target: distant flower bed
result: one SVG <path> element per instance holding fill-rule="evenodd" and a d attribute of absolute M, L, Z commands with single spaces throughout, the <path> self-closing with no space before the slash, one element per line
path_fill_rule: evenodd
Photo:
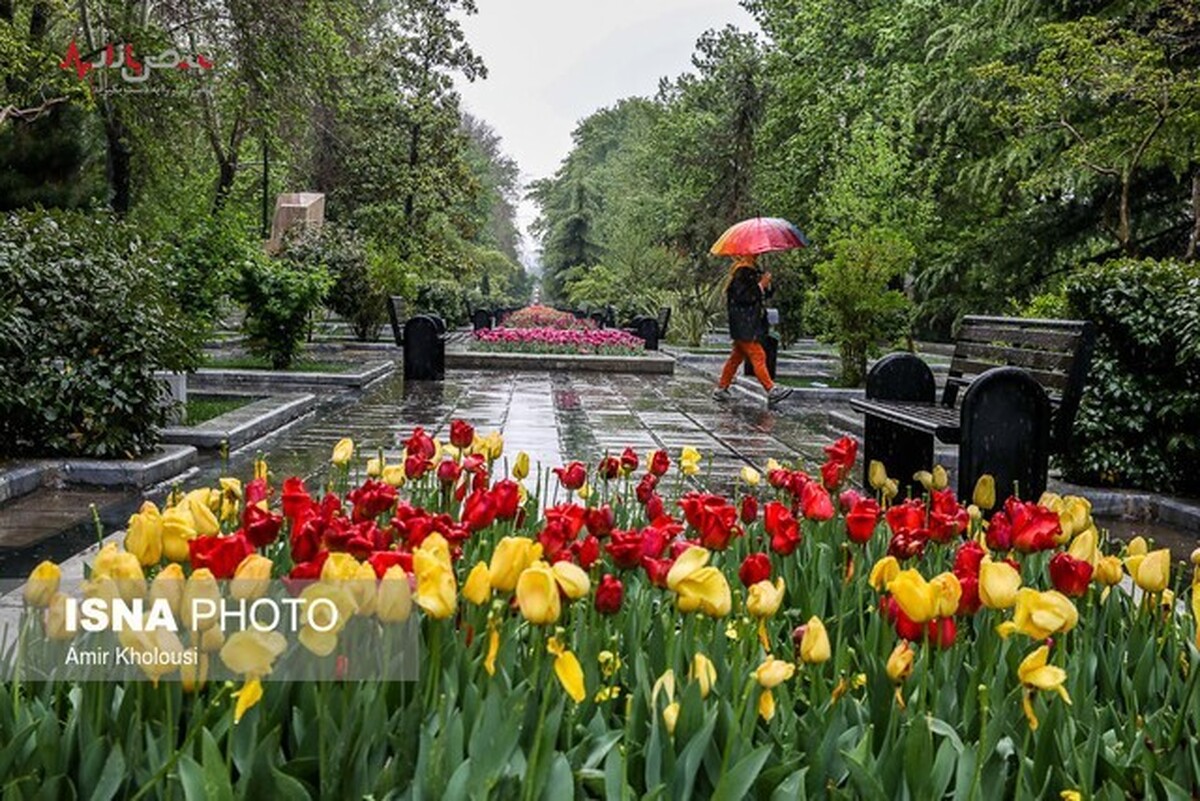
<path fill-rule="evenodd" d="M 629 333 L 614 329 L 566 330 L 551 328 L 505 328 L 479 330 L 475 335 L 474 350 L 496 352 L 637 356 L 644 354 L 644 341 Z"/>
<path fill-rule="evenodd" d="M 532 305 L 511 313 L 501 321 L 505 328 L 520 329 L 588 330 L 596 330 L 596 325 L 593 321 L 586 319 L 578 319 L 572 314 L 541 305 Z"/>

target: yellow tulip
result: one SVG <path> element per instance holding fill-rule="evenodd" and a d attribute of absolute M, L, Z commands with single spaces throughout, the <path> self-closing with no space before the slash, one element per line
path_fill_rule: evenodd
<path fill-rule="evenodd" d="M 403 486 L 406 480 L 406 476 L 404 471 L 404 467 L 401 463 L 397 465 L 387 465 L 382 469 L 381 478 L 384 483 L 397 488 Z"/>
<path fill-rule="evenodd" d="M 764 689 L 760 695 L 758 703 L 758 711 L 763 720 L 768 722 L 773 719 L 776 711 L 776 707 L 772 690 L 768 689 Z"/>
<path fill-rule="evenodd" d="M 147 588 L 141 564 L 133 554 L 124 551 L 116 553 L 110 564 L 108 577 L 115 582 L 121 597 L 127 600 L 144 596 Z"/>
<path fill-rule="evenodd" d="M 38 564 L 31 572 L 24 588 L 24 600 L 28 605 L 36 607 L 48 607 L 58 591 L 61 580 L 61 569 L 53 562 L 46 560 Z"/>
<path fill-rule="evenodd" d="M 994 475 L 988 474 L 984 474 L 979 477 L 973 490 L 972 501 L 974 505 L 985 511 L 992 509 L 995 505 L 996 501 L 996 491 Z"/>
<path fill-rule="evenodd" d="M 118 633 L 118 640 L 123 648 L 136 655 L 133 660 L 156 687 L 162 677 L 175 671 L 181 663 L 184 650 L 183 645 L 176 632 L 163 628 L 140 631 L 129 628 L 123 628 Z"/>
<path fill-rule="evenodd" d="M 873 460 L 869 463 L 868 472 L 868 477 L 869 483 L 874 490 L 882 490 L 888 479 L 887 471 L 883 463 L 877 460 Z"/>
<path fill-rule="evenodd" d="M 1074 559 L 1087 562 L 1095 568 L 1097 563 L 1098 556 L 1097 543 L 1097 532 L 1094 526 L 1083 529 L 1075 535 L 1068 549 L 1069 555 Z"/>
<path fill-rule="evenodd" d="M 327 582 L 352 581 L 358 575 L 359 562 L 352 555 L 342 552 L 329 553 L 324 563 L 320 575 L 320 580 Z"/>
<path fill-rule="evenodd" d="M 476 605 L 482 605 L 489 602 L 492 592 L 490 573 L 486 562 L 480 560 L 471 570 L 463 588 L 463 598 Z"/>
<path fill-rule="evenodd" d="M 410 617 L 412 604 L 411 589 L 408 577 L 402 567 L 394 565 L 386 570 L 377 587 L 375 608 L 378 619 L 385 623 L 397 623 L 406 621 Z"/>
<path fill-rule="evenodd" d="M 1135 583 L 1143 590 L 1150 593 L 1162 593 L 1169 584 L 1171 563 L 1169 549 L 1163 548 L 1148 553 L 1143 556 L 1139 555 L 1128 558 L 1126 564 Z"/>
<path fill-rule="evenodd" d="M 957 613 L 962 591 L 961 584 L 957 576 L 950 572 L 944 572 L 930 580 L 929 584 L 933 589 L 937 600 L 935 617 L 951 617 Z"/>
<path fill-rule="evenodd" d="M 871 570 L 868 580 L 871 587 L 879 592 L 884 591 L 889 583 L 899 575 L 900 571 L 899 562 L 894 556 L 888 555 L 877 561 Z"/>
<path fill-rule="evenodd" d="M 795 671 L 795 663 L 778 659 L 772 656 L 767 656 L 754 672 L 755 678 L 760 686 L 766 689 L 771 689 L 791 679 Z"/>
<path fill-rule="evenodd" d="M 257 457 L 253 463 L 253 478 L 256 480 L 267 480 L 269 477 L 269 469 L 267 461 L 261 457 Z"/>
<path fill-rule="evenodd" d="M 1070 495 L 1063 498 L 1061 507 L 1059 511 L 1061 528 L 1063 533 L 1060 542 L 1064 542 L 1086 530 L 1092 526 L 1091 509 L 1091 503 L 1086 498 Z"/>
<path fill-rule="evenodd" d="M 116 543 L 110 541 L 104 544 L 98 552 L 95 559 L 92 564 L 91 569 L 90 578 L 95 579 L 110 577 L 113 566 L 118 554 L 121 553 Z"/>
<path fill-rule="evenodd" d="M 987 607 L 993 609 L 1010 609 L 1016 602 L 1021 583 L 1020 575 L 1012 566 L 1005 562 L 994 562 L 986 557 L 981 564 L 978 585 L 980 600 Z"/>
<path fill-rule="evenodd" d="M 731 591 L 724 575 L 719 569 L 707 565 L 710 553 L 702 547 L 692 546 L 677 558 L 667 576 L 668 587 L 677 594 L 677 606 L 681 612 L 688 613 L 698 611 L 711 617 L 723 617 L 730 612 L 732 605 Z"/>
<path fill-rule="evenodd" d="M 567 694 L 577 703 L 582 703 L 587 697 L 584 674 L 577 657 L 563 646 L 557 638 L 551 637 L 547 645 L 547 650 L 555 656 L 554 668 L 556 676 Z"/>
<path fill-rule="evenodd" d="M 454 614 L 457 604 L 456 598 L 457 586 L 453 570 L 449 563 L 448 558 L 444 559 L 435 551 L 425 549 L 425 543 L 414 552 L 413 566 L 417 579 L 417 603 L 429 615 L 437 619 L 445 619 Z M 439 535 L 431 535 L 428 539 Z"/>
<path fill-rule="evenodd" d="M 73 639 L 75 632 L 66 629 L 66 605 L 69 598 L 65 593 L 57 592 L 49 600 L 45 613 L 45 630 L 48 637 L 54 640 L 68 640 Z"/>
<path fill-rule="evenodd" d="M 274 631 L 261 631 L 253 628 L 235 632 L 229 636 L 220 650 L 220 658 L 228 669 L 240 675 L 259 677 L 270 674 L 275 660 L 286 650 L 287 642 L 283 635 Z"/>
<path fill-rule="evenodd" d="M 888 478 L 884 483 L 881 489 L 881 492 L 886 502 L 894 498 L 899 494 L 899 484 L 897 479 L 892 478 Z"/>
<path fill-rule="evenodd" d="M 537 625 L 546 625 L 556 623 L 562 613 L 558 586 L 553 569 L 543 561 L 538 560 L 523 571 L 519 576 L 516 587 L 516 595 L 522 615 L 529 621 Z"/>
<path fill-rule="evenodd" d="M 377 457 L 372 457 L 368 459 L 366 469 L 367 475 L 372 478 L 381 478 L 385 464 L 381 458 Z"/>
<path fill-rule="evenodd" d="M 123 545 L 126 551 L 134 554 L 142 565 L 149 566 L 157 564 L 161 561 L 163 546 L 162 539 L 163 523 L 157 505 L 147 500 L 138 512 L 130 517 Z"/>
<path fill-rule="evenodd" d="M 579 489 L 575 491 L 580 500 L 585 501 L 593 495 L 593 489 L 589 483 L 584 483 Z"/>
<path fill-rule="evenodd" d="M 519 481 L 524 479 L 529 475 L 530 467 L 530 458 L 527 452 L 519 451 L 515 459 L 511 471 L 513 478 Z"/>
<path fill-rule="evenodd" d="M 805 625 L 800 647 L 801 660 L 807 664 L 821 664 L 831 659 L 831 644 L 825 627 L 818 617 L 812 616 Z"/>
<path fill-rule="evenodd" d="M 620 668 L 622 664 L 620 657 L 614 652 L 607 650 L 602 650 L 597 656 L 597 660 L 600 666 L 602 676 L 606 679 L 611 678 Z"/>
<path fill-rule="evenodd" d="M 239 520 L 239 514 L 240 502 L 243 496 L 243 489 L 240 480 L 235 477 L 222 477 L 217 480 L 221 488 L 220 515 L 221 523 L 234 524 Z"/>
<path fill-rule="evenodd" d="M 587 573 L 576 564 L 566 561 L 561 561 L 553 563 L 552 570 L 556 580 L 565 595 L 571 600 L 577 600 L 586 596 L 590 590 L 590 580 Z"/>
<path fill-rule="evenodd" d="M 748 590 L 746 605 L 748 613 L 755 618 L 764 619 L 771 617 L 777 612 L 781 605 L 785 594 L 785 583 L 783 577 L 778 577 L 774 584 L 767 580 L 760 581 L 751 586 Z"/>
<path fill-rule="evenodd" d="M 168 509 L 161 515 L 162 555 L 172 562 L 183 562 L 188 560 L 189 556 L 188 542 L 198 536 L 191 513 L 180 505 Z"/>
<path fill-rule="evenodd" d="M 656 703 L 659 692 L 664 692 L 669 700 L 673 700 L 675 696 L 675 675 L 673 669 L 668 669 L 661 674 L 652 686 L 651 701 L 652 705 Z"/>
<path fill-rule="evenodd" d="M 363 617 L 368 617 L 375 614 L 375 607 L 378 588 L 378 583 L 374 568 L 371 564 L 364 562 L 359 564 L 356 575 L 348 584 L 348 588 L 354 598 L 357 607 L 356 614 Z"/>
<path fill-rule="evenodd" d="M 768 458 L 765 467 L 765 472 L 769 474 L 774 471 L 783 468 L 780 462 L 773 458 Z"/>
<path fill-rule="evenodd" d="M 1128 556 L 1143 555 L 1148 554 L 1148 544 L 1144 537 L 1140 536 L 1136 536 L 1128 542 L 1126 550 Z"/>
<path fill-rule="evenodd" d="M 913 479 L 922 485 L 927 492 L 933 488 L 933 476 L 931 472 L 922 470 L 915 473 L 914 472 Z"/>
<path fill-rule="evenodd" d="M 758 486 L 761 480 L 761 474 L 754 468 L 750 466 L 745 466 L 741 468 L 740 476 L 742 481 L 749 486 L 753 487 Z"/>
<path fill-rule="evenodd" d="M 932 473 L 932 480 L 931 485 L 933 490 L 944 490 L 948 485 L 949 480 L 947 472 L 945 468 L 939 464 L 934 466 Z"/>
<path fill-rule="evenodd" d="M 673 736 L 677 724 L 680 707 L 679 702 L 672 702 L 665 707 L 663 711 L 663 719 L 669 735 Z"/>
<path fill-rule="evenodd" d="M 239 564 L 230 583 L 230 594 L 233 599 L 246 601 L 253 600 L 263 597 L 268 590 L 273 566 L 272 560 L 257 553 L 252 553 L 244 558 Z"/>
<path fill-rule="evenodd" d="M 1083 796 L 1078 790 L 1062 790 L 1059 795 L 1060 801 L 1083 801 Z"/>
<path fill-rule="evenodd" d="M 299 596 L 304 603 L 305 623 L 298 637 L 301 644 L 312 653 L 321 657 L 328 656 L 336 648 L 338 635 L 357 611 L 356 601 L 343 585 L 318 582 L 306 587 Z"/>
<path fill-rule="evenodd" d="M 690 679 L 699 683 L 702 698 L 707 698 L 713 686 L 717 680 L 717 673 L 715 665 L 707 656 L 701 653 L 696 653 L 693 658 L 689 675 Z"/>
<path fill-rule="evenodd" d="M 214 652 L 219 650 L 225 643 L 224 631 L 218 626 L 214 626 L 205 630 L 200 636 L 199 649 L 204 652 Z"/>
<path fill-rule="evenodd" d="M 249 709 L 253 708 L 263 698 L 263 692 L 261 681 L 255 677 L 246 681 L 241 689 L 232 694 L 236 700 L 234 715 L 234 721 L 235 725 L 239 723 Z"/>
<path fill-rule="evenodd" d="M 1094 575 L 1095 580 L 1109 587 L 1119 584 L 1124 574 L 1123 567 L 1120 558 L 1114 555 L 1109 555 L 1098 558 L 1095 566 Z"/>
<path fill-rule="evenodd" d="M 209 611 L 198 607 L 196 601 L 205 600 L 219 606 L 221 599 L 220 587 L 209 568 L 202 568 L 194 571 L 185 583 L 180 609 L 182 621 L 189 630 L 198 631 L 213 626 L 217 621 L 215 616 L 207 614 L 197 617 L 195 613 Z"/>
<path fill-rule="evenodd" d="M 889 678 L 896 684 L 902 683 L 910 676 L 913 669 L 915 654 L 907 640 L 901 640 L 895 647 L 889 656 L 886 665 L 886 671 Z"/>
<path fill-rule="evenodd" d="M 155 577 L 151 584 L 149 595 L 152 602 L 158 599 L 165 599 L 173 614 L 179 616 L 186 582 L 181 566 L 174 562 L 164 567 Z"/>
<path fill-rule="evenodd" d="M 353 457 L 355 450 L 354 442 L 349 438 L 343 438 L 336 443 L 333 449 L 330 460 L 332 464 L 338 467 L 345 467 Z"/>
<path fill-rule="evenodd" d="M 1032 708 L 1032 693 L 1036 690 L 1053 691 L 1058 693 L 1066 703 L 1070 704 L 1071 700 L 1067 691 L 1063 685 L 1066 679 L 1066 672 L 1062 668 L 1048 664 L 1049 646 L 1043 645 L 1023 659 L 1018 668 L 1018 676 L 1027 689 L 1023 699 L 1023 706 L 1031 730 L 1038 729 L 1038 720 Z"/>
<path fill-rule="evenodd" d="M 214 536 L 220 533 L 220 522 L 206 501 L 189 493 L 186 499 L 196 533 L 200 536 Z"/>
<path fill-rule="evenodd" d="M 504 444 L 503 438 L 499 431 L 494 431 L 479 439 L 475 450 L 490 461 L 496 460 L 503 454 Z"/>
<path fill-rule="evenodd" d="M 1078 623 L 1078 610 L 1068 597 L 1055 590 L 1039 591 L 1029 588 L 1022 588 L 1018 591 L 1013 620 L 1002 623 L 997 630 L 1004 638 L 1015 632 L 1021 632 L 1036 640 L 1042 640 L 1056 633 L 1070 631 Z"/>
<path fill-rule="evenodd" d="M 484 661 L 484 667 L 489 676 L 494 676 L 495 672 L 495 662 L 499 652 L 500 640 L 499 633 L 494 623 L 489 620 L 488 649 Z"/>
<path fill-rule="evenodd" d="M 938 616 L 939 600 L 937 590 L 926 581 L 916 569 L 902 570 L 886 587 L 902 610 L 914 623 L 928 622 Z"/>
<path fill-rule="evenodd" d="M 680 459 L 680 470 L 686 475 L 694 475 L 700 473 L 700 464 L 702 460 L 702 456 L 698 450 L 690 446 L 682 448 Z"/>
<path fill-rule="evenodd" d="M 489 569 L 492 587 L 503 592 L 510 592 L 515 589 L 518 579 L 522 572 L 541 556 L 542 546 L 529 538 L 519 537 L 504 537 L 497 544 L 492 554 Z"/>
<path fill-rule="evenodd" d="M 1196 632 L 1196 647 L 1200 650 L 1200 571 L 1198 571 L 1193 582 L 1191 589 L 1191 602 L 1193 617 L 1193 621 Z"/>

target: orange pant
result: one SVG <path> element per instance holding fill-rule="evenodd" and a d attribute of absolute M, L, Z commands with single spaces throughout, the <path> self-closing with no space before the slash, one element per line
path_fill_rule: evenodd
<path fill-rule="evenodd" d="M 733 341 L 732 346 L 732 351 L 723 369 L 720 379 L 719 386 L 723 388 L 730 386 L 733 382 L 738 370 L 746 359 L 750 361 L 756 377 L 768 393 L 774 387 L 774 383 L 771 379 L 767 368 L 765 351 L 760 343 L 753 341 Z"/>

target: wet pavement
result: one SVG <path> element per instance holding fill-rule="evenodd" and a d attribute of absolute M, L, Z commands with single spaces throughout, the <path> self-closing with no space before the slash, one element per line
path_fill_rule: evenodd
<path fill-rule="evenodd" d="M 727 488 L 743 465 L 762 467 L 768 458 L 801 462 L 814 469 L 822 458 L 821 447 L 831 439 L 826 424 L 827 402 L 808 410 L 791 406 L 785 417 L 768 410 L 763 399 L 738 396 L 723 403 L 710 398 L 712 378 L 686 369 L 673 376 L 549 372 L 454 371 L 442 382 L 404 382 L 398 373 L 373 385 L 360 395 L 343 394 L 326 397 L 317 413 L 230 455 L 228 463 L 211 456 L 178 481 L 186 487 L 215 482 L 217 476 L 228 473 L 245 477 L 256 454 L 265 454 L 276 477 L 316 475 L 325 471 L 333 445 L 343 437 L 353 437 L 362 458 L 379 451 L 392 460 L 399 458 L 404 440 L 416 425 L 446 442 L 451 419 L 464 418 L 483 434 L 497 429 L 504 436 L 507 455 L 526 450 L 533 464 L 551 468 L 576 458 L 591 464 L 607 453 L 618 454 L 629 445 L 642 455 L 654 448 L 666 448 L 674 459 L 685 445 L 697 448 L 706 459 L 711 489 Z M 94 503 L 105 531 L 118 530 L 146 496 L 159 502 L 171 487 L 163 486 L 141 493 L 106 493 L 84 490 L 45 490 L 0 509 L 0 577 L 24 576 L 42 558 L 60 561 L 97 540 L 88 504 Z"/>

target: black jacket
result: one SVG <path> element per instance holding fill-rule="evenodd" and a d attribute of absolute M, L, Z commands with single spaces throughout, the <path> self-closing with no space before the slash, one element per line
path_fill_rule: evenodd
<path fill-rule="evenodd" d="M 737 269 L 726 290 L 727 308 L 731 339 L 739 341 L 758 341 L 766 336 L 768 328 L 764 299 L 773 293 L 773 289 L 765 291 L 760 287 L 759 282 L 763 274 L 760 269 L 748 267 Z"/>

